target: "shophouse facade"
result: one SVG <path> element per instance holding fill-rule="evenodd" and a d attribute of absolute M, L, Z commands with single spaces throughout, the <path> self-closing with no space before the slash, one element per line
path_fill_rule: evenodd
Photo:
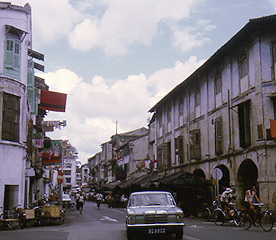
<path fill-rule="evenodd" d="M 0 211 L 8 209 L 20 204 L 22 206 L 29 201 L 29 193 L 32 179 L 35 175 L 35 171 L 32 165 L 31 159 L 32 153 L 32 133 L 33 125 L 36 121 L 35 112 L 37 115 L 37 108 L 28 101 L 29 95 L 34 94 L 30 80 L 35 78 L 33 71 L 34 67 L 33 57 L 43 61 L 43 55 L 32 50 L 31 6 L 28 4 L 22 7 L 6 2 L 0 2 L 0 59 L 2 60 L 0 64 L 0 112 L 0 161 L 1 165 L 0 172 L 0 205 L 2 208 Z M 33 100 L 37 100 L 37 96 L 33 96 Z"/>
<path fill-rule="evenodd" d="M 262 201 L 275 209 L 276 203 L 276 163 L 275 159 L 276 153 L 276 141 L 271 137 L 270 124 L 270 119 L 276 120 L 276 15 L 256 19 L 252 19 L 235 35 L 192 74 L 149 110 L 154 113 L 149 126 L 149 156 L 156 161 L 156 166 L 159 171 L 169 173 L 181 171 L 189 172 L 201 177 L 211 180 L 214 169 L 218 168 L 222 171 L 223 175 L 219 182 L 221 192 L 223 187 L 232 186 L 236 191 L 238 202 L 242 202 L 246 188 L 252 184 L 256 184 Z"/>
<path fill-rule="evenodd" d="M 140 164 L 136 164 L 141 161 L 141 168 L 142 168 L 148 165 L 148 129 L 144 127 L 137 129 L 128 132 L 112 135 L 110 141 L 101 144 L 102 151 L 96 154 L 92 157 L 88 159 L 88 161 L 91 173 L 91 184 L 93 184 L 100 187 L 103 184 L 124 180 L 126 178 L 140 166 Z M 124 151 L 124 154 L 121 152 Z"/>

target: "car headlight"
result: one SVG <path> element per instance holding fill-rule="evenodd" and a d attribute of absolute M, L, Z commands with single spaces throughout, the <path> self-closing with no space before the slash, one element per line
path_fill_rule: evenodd
<path fill-rule="evenodd" d="M 176 219 L 178 223 L 182 222 L 180 223 L 184 222 L 184 215 L 183 211 L 178 211 L 176 214 Z"/>
<path fill-rule="evenodd" d="M 128 216 L 128 223 L 131 224 L 135 224 L 136 220 L 135 215 L 134 213 L 129 213 Z"/>

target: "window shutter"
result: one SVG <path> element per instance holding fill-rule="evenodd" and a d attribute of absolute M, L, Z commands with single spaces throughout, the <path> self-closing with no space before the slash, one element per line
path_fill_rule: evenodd
<path fill-rule="evenodd" d="M 245 51 L 240 55 L 239 66 L 240 79 L 241 78 L 242 78 L 248 74 L 248 57 Z"/>
<path fill-rule="evenodd" d="M 160 169 L 162 168 L 162 146 L 159 145 L 157 148 L 157 168 Z"/>
<path fill-rule="evenodd" d="M 20 68 L 20 43 L 19 41 L 15 41 L 14 44 L 14 70 L 19 70 Z"/>
<path fill-rule="evenodd" d="M 167 166 L 168 162 L 168 150 L 167 145 L 165 142 L 162 146 L 163 160 L 163 165 Z"/>
<path fill-rule="evenodd" d="M 250 101 L 246 101 L 248 102 L 243 103 L 238 106 L 239 124 L 239 131 L 240 143 L 240 147 L 244 147 L 243 148 L 247 147 L 251 145 L 251 136 L 250 117 Z"/>
<path fill-rule="evenodd" d="M 195 159 L 200 160 L 201 158 L 201 147 L 200 140 L 201 142 L 200 135 L 200 131 L 201 130 L 197 129 L 190 132 L 190 155 L 191 159 Z"/>
<path fill-rule="evenodd" d="M 4 107 L 3 110 L 3 118 L 2 135 L 2 139 L 5 140 L 14 141 L 18 142 L 19 140 L 19 123 L 20 103 L 20 98 L 16 96 L 9 94 L 4 93 L 3 98 Z"/>
<path fill-rule="evenodd" d="M 222 119 L 221 117 L 216 119 L 215 120 L 215 135 L 216 147 L 215 145 L 216 154 L 218 155 L 223 153 L 222 145 L 223 135 L 223 130 Z"/>
<path fill-rule="evenodd" d="M 7 38 L 6 40 L 5 57 L 5 67 L 8 68 L 13 68 L 14 52 L 13 53 L 14 45 L 14 41 L 10 39 Z"/>

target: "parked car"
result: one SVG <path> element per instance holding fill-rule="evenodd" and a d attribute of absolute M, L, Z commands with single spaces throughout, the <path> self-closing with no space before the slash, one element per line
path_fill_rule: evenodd
<path fill-rule="evenodd" d="M 166 234 L 175 234 L 177 239 L 182 239 L 183 235 L 184 219 L 184 215 L 182 210 L 178 208 L 174 199 L 171 193 L 164 191 L 143 191 L 141 192 L 135 192 L 131 194 L 128 203 L 126 210 L 126 220 L 127 236 L 128 240 L 134 239 L 135 235 L 141 236 L 141 234 L 151 235 Z"/>
<path fill-rule="evenodd" d="M 63 194 L 62 199 L 62 208 L 65 209 L 71 209 L 72 205 L 74 205 L 74 203 L 73 203 L 69 194 Z"/>

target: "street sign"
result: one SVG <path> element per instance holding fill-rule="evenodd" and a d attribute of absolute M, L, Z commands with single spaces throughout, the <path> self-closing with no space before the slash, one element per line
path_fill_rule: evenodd
<path fill-rule="evenodd" d="M 62 184 L 63 182 L 63 172 L 60 170 L 58 170 L 58 174 L 57 179 L 59 184 Z"/>
<path fill-rule="evenodd" d="M 223 174 L 224 173 L 220 170 L 222 169 L 216 168 L 214 168 L 212 172 L 212 177 L 216 180 L 220 180 L 222 178 Z"/>

